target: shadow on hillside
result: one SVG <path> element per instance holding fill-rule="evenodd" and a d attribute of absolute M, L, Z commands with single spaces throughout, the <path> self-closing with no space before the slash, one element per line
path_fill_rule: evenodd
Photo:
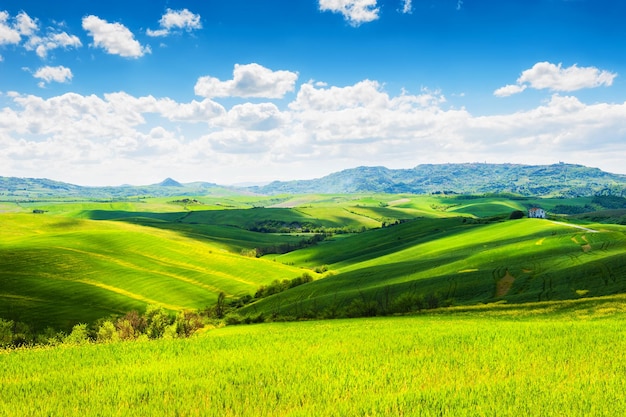
<path fill-rule="evenodd" d="M 294 228 L 301 224 L 315 222 L 313 226 L 326 227 L 318 220 L 293 210 L 285 209 L 235 209 L 229 210 L 172 212 L 166 213 L 125 211 L 117 210 L 94 210 L 81 212 L 81 216 L 93 220 L 99 220 L 120 221 L 136 225 L 172 231 L 189 238 L 215 244 L 234 253 L 239 253 L 244 250 L 297 244 L 306 237 L 297 234 L 281 233 L 266 233 L 253 230 L 260 224 L 287 225 Z"/>
<path fill-rule="evenodd" d="M 251 306 L 256 310 L 285 315 L 294 315 L 308 310 L 320 315 L 327 308 L 344 308 L 358 298 L 366 303 L 375 302 L 383 311 L 403 294 L 413 294 L 422 298 L 435 297 L 441 306 L 454 305 L 468 305 L 501 301 L 520 303 L 566 300 L 617 294 L 626 292 L 626 253 L 618 251 L 598 259 L 573 246 L 568 248 L 554 247 L 532 255 L 516 254 L 495 259 L 486 259 L 474 268 L 446 273 L 437 272 L 439 267 L 466 258 L 454 254 L 430 260 L 421 259 L 371 266 L 343 273 L 296 288 L 261 301 L 255 306 Z M 512 276 L 511 288 L 503 295 L 497 297 L 496 290 L 499 281 Z M 428 271 L 432 271 L 432 276 L 428 276 Z"/>

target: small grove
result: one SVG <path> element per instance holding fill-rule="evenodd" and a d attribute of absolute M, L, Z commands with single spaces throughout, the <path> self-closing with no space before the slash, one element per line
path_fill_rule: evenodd
<path fill-rule="evenodd" d="M 41 345 L 57 345 L 61 344 L 78 345 L 93 342 L 103 343 L 127 340 L 170 338 L 183 338 L 188 337 L 208 323 L 209 314 L 191 311 L 183 311 L 173 314 L 158 306 L 149 305 L 143 315 L 134 310 L 120 317 L 112 317 L 99 320 L 91 326 L 85 323 L 76 324 L 69 333 L 58 331 L 49 327 L 39 333 L 33 332 L 27 324 L 0 318 L 0 347 L 11 347 Z"/>

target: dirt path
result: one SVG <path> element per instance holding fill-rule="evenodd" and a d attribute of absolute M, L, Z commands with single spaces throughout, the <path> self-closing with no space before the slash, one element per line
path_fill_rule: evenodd
<path fill-rule="evenodd" d="M 582 226 L 568 223 L 559 222 L 555 221 L 550 221 L 553 223 L 558 225 L 567 226 L 575 228 L 591 233 L 599 233 L 599 231 Z"/>

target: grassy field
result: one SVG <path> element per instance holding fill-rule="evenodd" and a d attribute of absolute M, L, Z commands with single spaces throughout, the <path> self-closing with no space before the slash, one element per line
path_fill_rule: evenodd
<path fill-rule="evenodd" d="M 188 416 L 404 416 L 616 416 L 625 414 L 626 365 L 625 300 L 617 296 L 591 302 L 584 300 L 561 303 L 543 303 L 514 308 L 502 306 L 421 316 L 263 324 L 212 329 L 194 338 L 31 349 L 0 352 L 0 416 L 74 415 L 117 416 L 183 415 Z"/>
<path fill-rule="evenodd" d="M 379 311 L 389 311 L 394 300 L 406 293 L 422 298 L 437 297 L 437 305 L 486 303 L 495 301 L 522 302 L 568 299 L 626 292 L 626 227 L 614 225 L 590 225 L 596 232 L 579 229 L 570 225 L 543 220 L 529 219 L 491 223 L 474 223 L 461 218 L 446 219 L 422 219 L 385 229 L 379 229 L 283 255 L 266 257 L 280 262 L 311 267 L 325 265 L 336 274 L 330 279 L 320 280 L 264 300 L 246 309 L 250 311 L 296 316 L 304 314 L 318 316 L 328 309 L 345 309 L 354 299 L 360 299 L 366 304 L 375 304 Z"/>
<path fill-rule="evenodd" d="M 265 260 L 246 257 L 227 251 L 223 247 L 179 232 L 146 227 L 120 222 L 83 220 L 57 216 L 26 214 L 2 214 L 2 227 L 0 231 L 0 317 L 43 327 L 50 326 L 61 329 L 68 329 L 78 322 L 90 322 L 114 313 L 122 314 L 132 309 L 143 310 L 147 304 L 156 304 L 171 310 L 194 309 L 212 305 L 221 291 L 231 296 L 252 293 L 261 285 L 269 283 L 276 279 L 291 279 L 301 275 L 303 270 Z"/>
<path fill-rule="evenodd" d="M 275 280 L 294 279 L 305 271 L 320 279 L 313 270 L 330 269 L 325 278 L 248 305 L 243 313 L 291 316 L 323 316 L 326 309 L 345 308 L 356 300 L 375 306 L 379 313 L 388 313 L 399 297 L 436 299 L 436 305 L 463 305 L 498 301 L 523 302 L 577 298 L 626 292 L 626 227 L 614 225 L 591 225 L 598 233 L 546 221 L 527 220 L 503 221 L 513 211 L 540 204 L 542 200 L 501 196 L 393 195 L 365 195 L 251 196 L 215 196 L 129 199 L 122 201 L 29 201 L 1 203 L 0 208 L 0 318 L 27 322 L 39 329 L 51 326 L 68 331 L 77 321 L 90 323 L 99 318 L 154 304 L 173 310 L 201 308 L 213 304 L 221 290 L 231 298 L 254 293 L 259 287 Z M 266 255 L 262 260 L 243 256 L 286 246 L 297 247 L 310 235 L 299 230 L 341 231 L 322 243 L 282 255 Z M 547 208 L 562 204 L 586 206 L 591 198 L 544 200 Z M 261 233 L 255 230 L 263 229 L 290 230 L 286 233 Z"/>

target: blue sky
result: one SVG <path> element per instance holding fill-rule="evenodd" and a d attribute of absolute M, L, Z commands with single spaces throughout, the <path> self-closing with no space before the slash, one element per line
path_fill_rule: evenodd
<path fill-rule="evenodd" d="M 472 162 L 547 164 L 561 162 L 577 163 L 626 174 L 626 24 L 626 2 L 615 0 L 206 0 L 202 1 L 112 0 L 106 2 L 11 0 L 0 3 L 0 175 L 50 178 L 85 185 L 150 184 L 169 176 L 183 182 L 200 180 L 225 184 L 319 177 L 338 170 L 363 165 L 408 168 L 425 163 Z"/>

